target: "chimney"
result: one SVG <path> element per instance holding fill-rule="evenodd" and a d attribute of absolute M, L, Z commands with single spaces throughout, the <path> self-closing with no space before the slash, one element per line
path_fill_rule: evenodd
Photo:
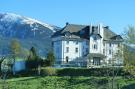
<path fill-rule="evenodd" d="M 67 25 L 70 23 L 66 22 L 66 26 Z"/>

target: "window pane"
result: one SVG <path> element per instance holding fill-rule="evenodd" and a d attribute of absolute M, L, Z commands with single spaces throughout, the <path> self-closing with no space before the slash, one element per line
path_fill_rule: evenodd
<path fill-rule="evenodd" d="M 69 50 L 69 47 L 66 47 L 66 51 L 68 54 Z"/>
<path fill-rule="evenodd" d="M 66 41 L 66 44 L 69 44 L 69 41 Z"/>
<path fill-rule="evenodd" d="M 78 53 L 78 48 L 75 48 L 75 52 Z"/>
<path fill-rule="evenodd" d="M 111 43 L 109 45 L 111 48 Z"/>
<path fill-rule="evenodd" d="M 78 41 L 76 41 L 76 44 L 78 44 Z"/>
<path fill-rule="evenodd" d="M 111 54 L 111 50 L 109 50 L 109 54 Z"/>

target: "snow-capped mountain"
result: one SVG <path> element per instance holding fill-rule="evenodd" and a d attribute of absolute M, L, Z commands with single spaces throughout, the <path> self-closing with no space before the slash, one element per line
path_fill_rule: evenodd
<path fill-rule="evenodd" d="M 10 43 L 10 40 L 15 38 L 19 40 L 20 40 L 20 41 L 22 45 L 23 46 L 27 48 L 31 48 L 29 47 L 34 46 L 38 49 L 39 52 L 45 51 L 51 49 L 51 38 L 50 38 L 53 33 L 60 29 L 59 27 L 45 23 L 39 21 L 28 17 L 26 17 L 19 15 L 11 13 L 0 13 L 0 39 L 1 41 L 0 48 L 1 46 L 0 53 L 4 51 L 2 49 L 7 46 L 4 44 Z M 4 40 L 5 39 L 7 40 Z"/>

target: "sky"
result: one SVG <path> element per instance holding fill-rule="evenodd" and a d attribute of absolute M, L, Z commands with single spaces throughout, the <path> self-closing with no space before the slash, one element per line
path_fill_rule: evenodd
<path fill-rule="evenodd" d="M 95 25 L 99 23 L 101 23 L 108 26 L 113 30 L 111 31 L 117 32 L 115 33 L 120 34 L 130 25 L 135 25 L 135 0 L 1 0 L 0 3 L 0 13 L 13 13 L 28 17 L 33 18 L 42 22 L 52 24 L 60 27 L 64 27 L 66 22 L 73 24 L 82 24 L 87 25 L 91 24 L 91 23 Z"/>

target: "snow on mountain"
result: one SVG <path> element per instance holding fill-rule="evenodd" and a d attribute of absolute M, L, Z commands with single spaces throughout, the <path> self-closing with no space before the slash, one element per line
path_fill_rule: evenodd
<path fill-rule="evenodd" d="M 35 19 L 29 18 L 25 19 L 23 21 L 29 24 L 32 24 L 36 22 L 43 25 L 44 26 L 50 29 L 54 32 L 56 32 L 53 25 L 47 24 L 48 23 L 43 23 Z"/>
<path fill-rule="evenodd" d="M 27 17 L 26 17 L 12 13 L 3 13 L 5 14 L 0 14 L 0 15 L 4 15 L 5 16 L 1 19 L 0 20 L 1 21 L 14 22 L 19 22 L 23 24 L 23 23 L 27 24 L 26 23 L 31 25 L 32 27 L 32 24 L 37 23 L 41 24 L 46 27 L 53 31 L 54 33 L 55 31 L 55 27 L 57 27 L 46 23 L 45 23 L 38 21 L 38 20 Z"/>
<path fill-rule="evenodd" d="M 5 52 L 9 46 L 11 40 L 14 39 L 18 39 L 23 47 L 24 48 L 30 49 L 32 45 L 33 46 L 37 49 L 38 49 L 37 52 L 38 50 L 40 54 L 44 54 L 48 51 L 52 49 L 51 44 L 51 35 L 56 31 L 60 29 L 60 28 L 54 25 L 52 25 L 38 21 L 38 20 L 23 16 L 11 13 L 0 13 L 0 43 L 1 41 L 0 48 L 0 53 L 4 54 L 7 52 Z"/>

